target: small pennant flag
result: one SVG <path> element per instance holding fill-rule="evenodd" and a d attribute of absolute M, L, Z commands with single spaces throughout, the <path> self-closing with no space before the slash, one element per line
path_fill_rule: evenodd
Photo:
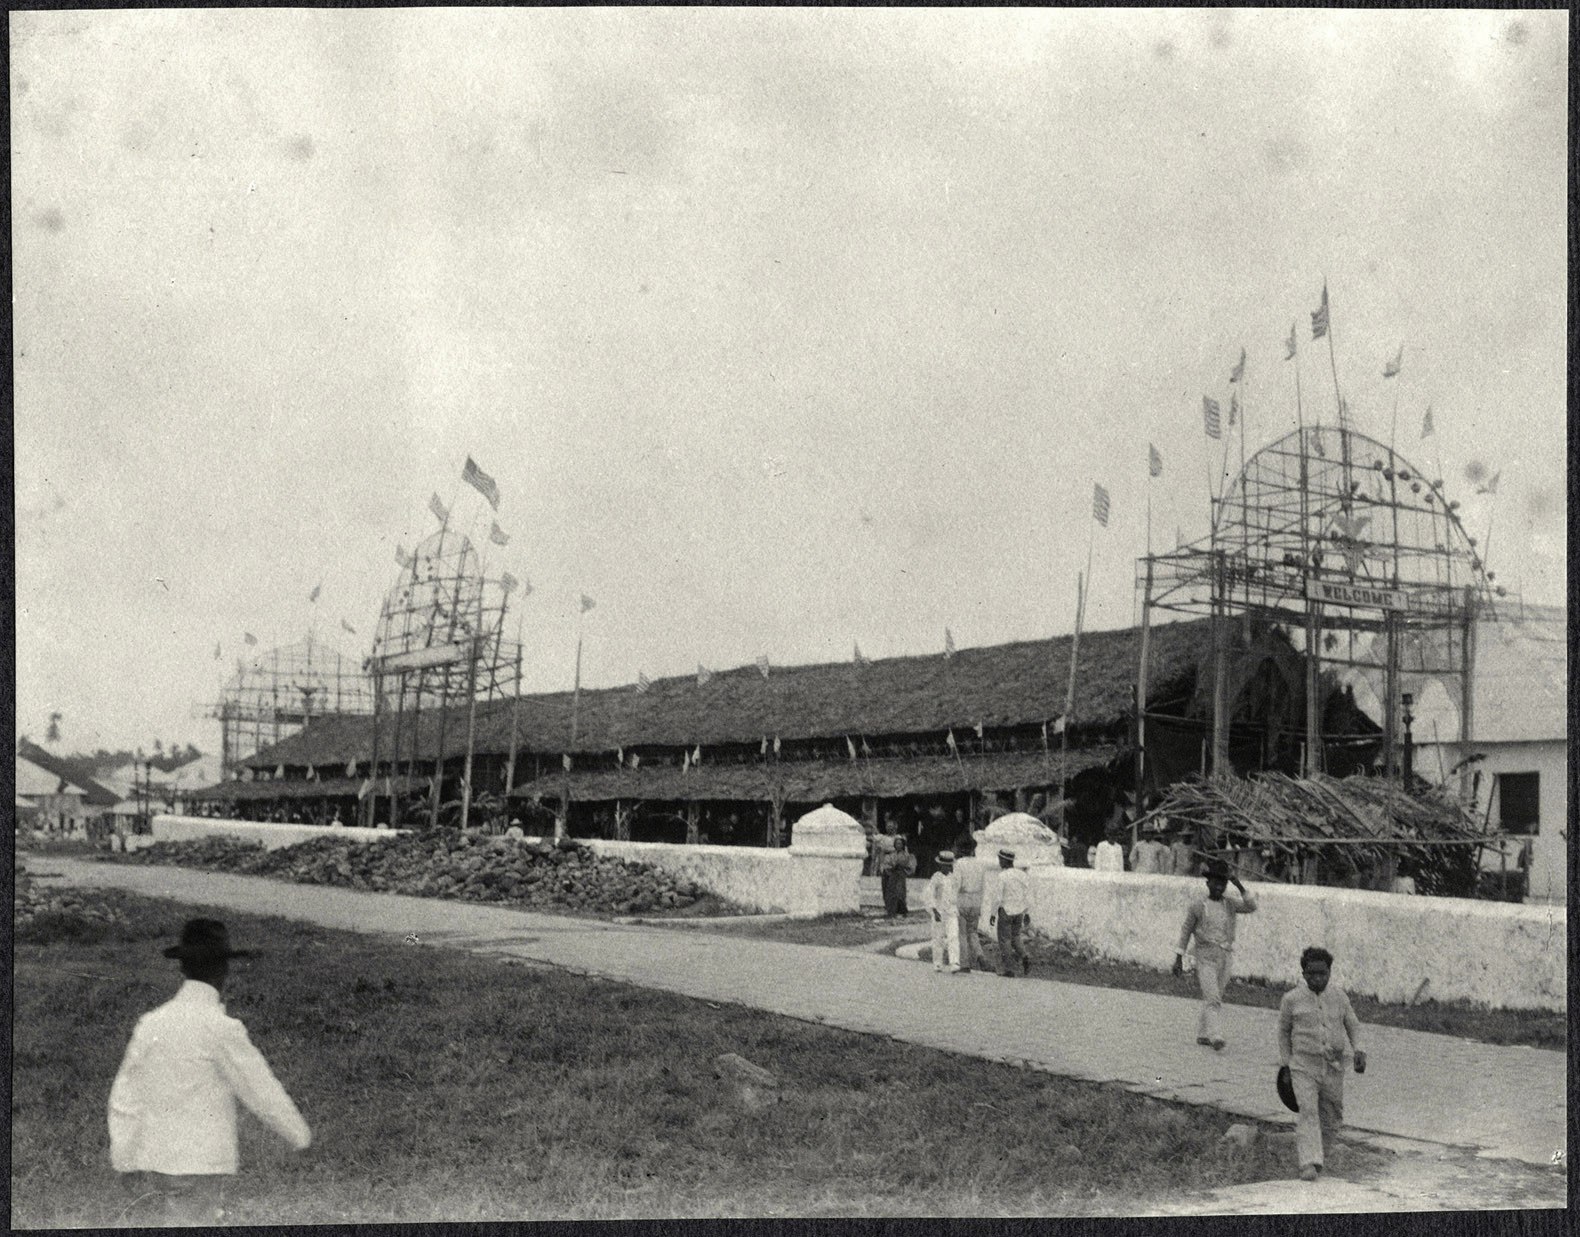
<path fill-rule="evenodd" d="M 976 736 L 980 741 L 984 736 L 984 724 L 979 721 L 974 728 Z"/>
<path fill-rule="evenodd" d="M 651 682 L 644 673 L 639 672 L 638 678 L 636 684 L 636 691 L 641 694 L 645 694 L 651 689 Z"/>
<path fill-rule="evenodd" d="M 1206 435 L 1213 439 L 1221 438 L 1220 407 L 1217 401 L 1207 396 L 1203 396 L 1203 402 L 1204 424 Z"/>
<path fill-rule="evenodd" d="M 572 757 L 568 752 L 562 755 L 562 766 L 565 771 L 570 771 L 573 766 Z"/>
<path fill-rule="evenodd" d="M 946 746 L 953 752 L 957 752 L 957 744 L 951 728 L 946 735 Z"/>
<path fill-rule="evenodd" d="M 317 771 L 315 766 L 309 766 L 307 772 L 307 781 L 317 781 L 318 779 Z"/>
<path fill-rule="evenodd" d="M 322 585 L 320 581 L 320 584 L 316 585 L 310 594 L 309 601 L 315 604 L 320 595 Z"/>
<path fill-rule="evenodd" d="M 411 558 L 405 552 L 403 546 L 398 544 L 395 550 L 395 558 L 398 564 L 403 567 L 409 566 L 411 562 Z"/>
<path fill-rule="evenodd" d="M 1243 347 L 1238 361 L 1233 368 L 1229 380 L 1230 384 L 1238 383 L 1242 381 L 1244 374 L 1246 362 L 1246 352 Z"/>
<path fill-rule="evenodd" d="M 1285 360 L 1295 359 L 1297 351 L 1297 323 L 1292 322 L 1290 334 L 1285 342 L 1286 353 Z"/>
<path fill-rule="evenodd" d="M 870 663 L 862 653 L 859 647 L 859 643 L 853 643 L 853 661 L 856 666 L 864 666 Z"/>
<path fill-rule="evenodd" d="M 1042 741 L 1045 747 L 1047 746 L 1049 737 L 1047 720 L 1045 720 L 1041 727 L 1041 733 Z"/>
<path fill-rule="evenodd" d="M 509 572 L 503 572 L 499 579 L 499 584 L 502 591 L 507 595 L 514 591 L 518 586 L 520 582 Z"/>
<path fill-rule="evenodd" d="M 358 791 L 357 798 L 362 801 L 372 791 L 373 787 L 372 779 L 370 778 L 363 781 Z"/>
<path fill-rule="evenodd" d="M 623 748 L 617 746 L 617 765 L 623 765 L 624 763 Z"/>
<path fill-rule="evenodd" d="M 1149 443 L 1148 451 L 1149 455 L 1149 476 L 1154 478 L 1162 476 L 1163 471 L 1163 458 L 1154 445 Z"/>
<path fill-rule="evenodd" d="M 871 756 L 871 749 L 864 735 L 860 746 L 863 754 L 869 757 Z"/>
<path fill-rule="evenodd" d="M 255 646 L 258 644 L 258 640 L 256 636 L 249 632 L 244 632 L 244 642 L 250 646 Z"/>
<path fill-rule="evenodd" d="M 1475 492 L 1479 495 L 1496 495 L 1498 491 L 1499 482 L 1501 475 L 1501 470 L 1492 476 L 1484 485 L 1477 488 Z"/>
<path fill-rule="evenodd" d="M 595 600 L 584 594 L 580 596 L 579 613 L 585 613 L 591 610 L 596 605 Z"/>
<path fill-rule="evenodd" d="M 956 651 L 956 647 L 950 630 L 946 626 L 943 656 L 947 659 L 952 657 Z"/>
<path fill-rule="evenodd" d="M 765 734 L 762 738 L 760 748 L 760 755 L 766 755 L 768 748 L 768 739 Z"/>
<path fill-rule="evenodd" d="M 348 761 L 345 767 L 345 775 L 347 778 L 354 777 L 356 770 L 356 765 L 355 761 Z"/>
<path fill-rule="evenodd" d="M 767 655 L 762 655 L 757 659 L 756 664 L 758 670 L 764 680 L 768 679 L 770 675 L 770 663 Z"/>
<path fill-rule="evenodd" d="M 1239 411 L 1238 392 L 1231 393 L 1227 423 L 1229 428 L 1233 428 L 1236 425 Z"/>
<path fill-rule="evenodd" d="M 1327 335 L 1329 327 L 1329 302 L 1328 291 L 1324 282 L 1320 307 L 1311 313 L 1312 337 L 1314 341 Z"/>
<path fill-rule="evenodd" d="M 447 524 L 449 512 L 435 491 L 431 496 L 429 506 L 430 510 L 442 524 Z"/>
<path fill-rule="evenodd" d="M 1064 715 L 1061 715 L 1054 720 L 1052 727 L 1052 733 L 1056 735 L 1062 735 L 1066 727 L 1066 720 Z"/>
<path fill-rule="evenodd" d="M 1421 434 L 1421 438 L 1425 438 L 1434 434 L 1433 414 L 1430 406 L 1428 406 L 1423 419 Z"/>
<path fill-rule="evenodd" d="M 498 511 L 500 499 L 499 491 L 495 480 L 480 469 L 469 455 L 463 469 L 462 480 L 478 491 L 489 503 L 492 509 Z"/>
<path fill-rule="evenodd" d="M 846 736 L 847 749 L 851 760 L 856 762 L 857 758 L 857 752 L 855 744 L 849 736 Z"/>
<path fill-rule="evenodd" d="M 700 766 L 702 755 L 700 745 L 697 745 L 692 754 L 692 762 L 693 766 Z"/>
<path fill-rule="evenodd" d="M 285 775 L 285 769 L 282 764 L 275 769 L 274 778 L 277 780 L 283 779 Z"/>
<path fill-rule="evenodd" d="M 713 677 L 712 672 L 700 663 L 698 663 L 696 681 L 699 687 L 706 685 Z"/>
<path fill-rule="evenodd" d="M 491 522 L 491 526 L 489 534 L 489 539 L 492 544 L 503 547 L 509 544 L 510 539 L 510 535 L 503 531 L 496 522 Z"/>
<path fill-rule="evenodd" d="M 1319 427 L 1313 430 L 1311 441 L 1314 454 L 1320 458 L 1326 459 L 1325 448 L 1323 442 L 1323 436 Z"/>
<path fill-rule="evenodd" d="M 222 652 L 220 643 L 216 643 L 213 656 L 215 660 L 221 659 Z"/>
<path fill-rule="evenodd" d="M 356 634 L 356 628 L 343 618 L 342 619 L 340 624 L 342 629 L 351 634 Z"/>
<path fill-rule="evenodd" d="M 779 755 L 781 748 L 780 738 L 776 735 L 773 741 L 773 749 L 775 756 Z"/>
<path fill-rule="evenodd" d="M 630 762 L 631 768 L 635 769 L 639 767 L 641 756 L 637 753 L 633 753 Z"/>
<path fill-rule="evenodd" d="M 689 751 L 683 752 L 683 758 L 682 769 L 683 773 L 689 770 L 691 762 L 691 755 Z"/>
<path fill-rule="evenodd" d="M 1385 379 L 1396 376 L 1401 372 L 1402 364 L 1402 344 L 1395 357 L 1385 363 L 1382 374 Z"/>
<path fill-rule="evenodd" d="M 1094 484 L 1093 505 L 1093 516 L 1101 526 L 1107 527 L 1110 514 L 1110 498 L 1105 488 L 1099 484 Z"/>

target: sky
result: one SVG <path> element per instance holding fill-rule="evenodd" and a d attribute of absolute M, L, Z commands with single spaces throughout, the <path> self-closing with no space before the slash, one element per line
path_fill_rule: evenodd
<path fill-rule="evenodd" d="M 519 606 L 528 691 L 569 689 L 580 639 L 583 687 L 721 669 L 940 652 L 1070 631 L 1089 556 L 1088 630 L 1133 623 L 1139 555 L 1205 534 L 1222 460 L 1202 429 L 1202 395 L 1228 402 L 1228 372 L 1244 347 L 1248 451 L 1294 429 L 1297 369 L 1305 416 L 1333 415 L 1335 372 L 1358 427 L 1446 480 L 1502 581 L 1533 601 L 1562 602 L 1566 586 L 1567 13 L 1530 11 L 617 9 L 37 11 L 10 15 L 14 291 L 16 726 L 39 739 L 57 711 L 65 750 L 219 740 L 205 716 L 242 654 L 316 637 L 363 657 L 403 548 L 434 532 L 433 492 L 477 535 L 495 518 L 512 539 L 486 562 L 532 584 Z M 498 517 L 460 477 L 468 455 L 499 484 Z M 1333 358 L 1308 333 L 1325 282 L 1330 294 Z M 1113 495 L 1106 528 L 1091 519 L 1095 483 Z M 1498 494 L 1478 497 L 1470 480 L 1495 472 Z M 1149 442 L 1165 470 L 1148 479 Z"/>

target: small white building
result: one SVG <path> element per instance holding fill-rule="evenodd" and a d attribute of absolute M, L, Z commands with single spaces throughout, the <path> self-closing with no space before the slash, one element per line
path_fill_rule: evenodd
<path fill-rule="evenodd" d="M 1501 852 L 1489 850 L 1482 860 L 1484 869 L 1528 867 L 1528 901 L 1566 902 L 1568 825 L 1567 616 L 1563 608 L 1512 604 L 1502 606 L 1497 621 L 1478 623 L 1475 638 L 1470 742 L 1460 743 L 1460 705 L 1456 684 L 1411 675 L 1406 664 L 1402 689 L 1413 694 L 1414 772 L 1428 780 L 1457 785 L 1468 773 L 1477 815 L 1501 841 Z M 1354 687 L 1358 706 L 1379 721 L 1379 685 L 1353 671 L 1344 678 Z"/>

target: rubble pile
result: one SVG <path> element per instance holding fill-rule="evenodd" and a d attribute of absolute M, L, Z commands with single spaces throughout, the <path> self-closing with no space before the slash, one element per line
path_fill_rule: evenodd
<path fill-rule="evenodd" d="M 677 911 L 692 907 L 708 894 L 701 886 L 648 865 L 598 855 L 581 845 L 483 836 L 452 830 L 427 833 L 413 833 L 378 841 L 354 841 L 325 836 L 271 851 L 257 843 L 223 838 L 158 843 L 121 857 L 117 861 L 188 866 L 218 871 L 365 890 L 542 908 L 627 914 Z"/>

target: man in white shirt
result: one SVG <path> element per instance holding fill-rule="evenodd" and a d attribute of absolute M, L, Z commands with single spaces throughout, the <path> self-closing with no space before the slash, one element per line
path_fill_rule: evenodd
<path fill-rule="evenodd" d="M 955 864 L 960 963 L 963 970 L 980 969 L 986 964 L 978 937 L 980 916 L 982 912 L 985 874 L 982 863 L 971 854 L 962 852 Z M 967 846 L 974 850 L 974 844 L 968 837 Z"/>
<path fill-rule="evenodd" d="M 1366 1052 L 1361 1048 L 1360 1025 L 1345 991 L 1330 985 L 1332 954 L 1317 946 L 1305 948 L 1300 959 L 1305 986 L 1295 986 L 1281 1000 L 1278 1023 L 1278 1043 L 1281 1068 L 1288 1070 L 1298 1106 L 1296 1141 L 1302 1180 L 1317 1181 L 1324 1163 L 1324 1140 L 1331 1141 L 1343 1121 L 1343 1086 L 1346 1057 L 1352 1057 L 1356 1073 L 1366 1072 Z"/>
<path fill-rule="evenodd" d="M 1023 934 L 1029 915 L 1029 884 L 1026 872 L 1014 866 L 1015 856 L 1011 850 L 1004 849 L 997 852 L 1001 871 L 995 894 L 994 916 L 998 945 L 998 974 L 1010 978 L 1015 972 L 1011 965 L 1018 967 L 1019 975 L 1029 974 L 1029 961 L 1023 945 Z"/>
<path fill-rule="evenodd" d="M 951 973 L 961 973 L 960 950 L 960 924 L 958 910 L 958 884 L 954 869 L 954 854 L 944 850 L 934 858 L 937 869 L 930 879 L 926 888 L 926 900 L 931 922 L 933 970 L 942 972 L 947 964 Z"/>
<path fill-rule="evenodd" d="M 166 1224 L 213 1225 L 220 1217 L 224 1177 L 235 1174 L 238 1166 L 235 1103 L 238 1099 L 298 1152 L 309 1147 L 312 1137 L 304 1119 L 238 1021 L 225 1013 L 220 997 L 230 958 L 250 954 L 230 949 L 226 925 L 213 919 L 192 919 L 184 926 L 180 943 L 165 950 L 165 956 L 179 960 L 185 981 L 172 999 L 139 1019 L 109 1094 L 108 1116 L 112 1168 L 119 1173 L 144 1173 L 151 1191 L 163 1196 Z"/>
<path fill-rule="evenodd" d="M 1257 902 L 1238 878 L 1230 876 L 1227 865 L 1220 860 L 1213 860 L 1206 873 L 1207 896 L 1196 900 L 1188 910 L 1180 935 L 1173 967 L 1175 977 L 1183 973 L 1183 956 L 1194 936 L 1196 967 L 1202 1000 L 1198 1029 L 1197 1043 L 1220 1051 L 1225 1045 L 1220 1026 L 1223 993 L 1229 979 L 1237 917 L 1257 910 Z M 1225 898 L 1226 887 L 1231 880 L 1240 896 L 1236 899 Z"/>

